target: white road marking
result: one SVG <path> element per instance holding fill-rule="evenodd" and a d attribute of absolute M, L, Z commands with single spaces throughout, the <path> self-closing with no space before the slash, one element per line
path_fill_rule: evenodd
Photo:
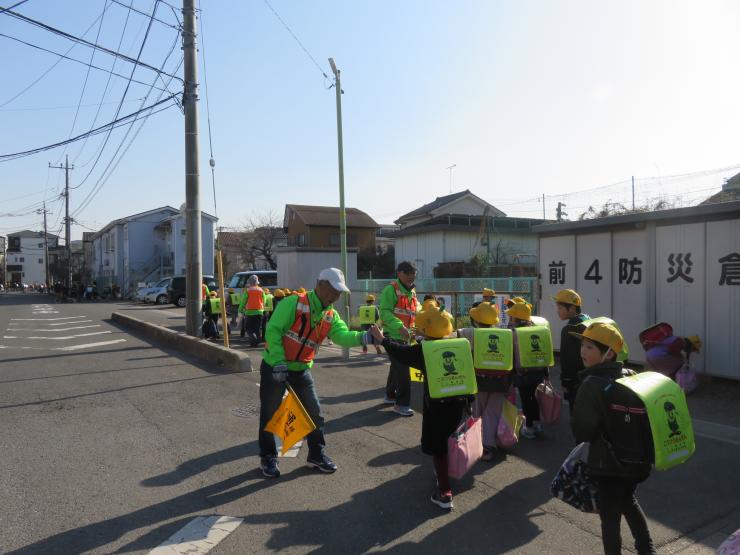
<path fill-rule="evenodd" d="M 59 332 L 78 329 L 92 328 L 97 327 L 102 327 L 98 324 L 96 325 L 92 325 L 72 327 L 60 329 L 43 329 L 21 328 L 8 328 L 8 331 L 24 331 L 47 332 Z"/>
<path fill-rule="evenodd" d="M 692 424 L 695 435 L 735 445 L 740 445 L 740 428 L 696 419 L 692 419 Z"/>
<path fill-rule="evenodd" d="M 186 554 L 197 555 L 207 553 L 230 534 L 243 522 L 242 518 L 215 515 L 207 517 L 201 516 L 194 519 L 149 553 L 153 555 L 182 555 Z"/>
<path fill-rule="evenodd" d="M 57 326 L 75 324 L 86 323 L 94 321 L 92 320 L 76 320 L 78 321 L 71 322 L 67 322 L 51 323 L 45 325 L 53 326 Z"/>
<path fill-rule="evenodd" d="M 75 338 L 80 337 L 85 337 L 98 335 L 105 334 L 111 334 L 113 331 L 101 331 L 95 332 L 85 333 L 67 336 L 58 337 L 40 336 L 30 336 L 26 337 L 12 336 L 4 336 L 3 339 L 37 339 L 60 340 L 66 340 Z"/>
<path fill-rule="evenodd" d="M 89 348 L 120 343 L 127 341 L 124 339 L 118 339 L 116 340 L 107 341 L 85 344 L 77 345 L 73 345 L 59 348 L 55 348 L 52 350 L 71 351 Z"/>
<path fill-rule="evenodd" d="M 10 321 L 51 321 L 64 320 L 81 318 L 85 318 L 87 316 L 83 315 L 81 316 L 67 317 L 45 318 L 11 318 Z"/>

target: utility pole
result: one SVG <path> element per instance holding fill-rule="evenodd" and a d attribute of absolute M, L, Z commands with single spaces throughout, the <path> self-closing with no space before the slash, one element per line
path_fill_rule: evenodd
<path fill-rule="evenodd" d="M 340 71 L 337 67 L 333 58 L 329 58 L 328 60 L 336 80 L 334 84 L 336 95 L 337 129 L 338 153 L 339 192 L 340 204 L 340 245 L 342 269 L 346 280 L 348 280 L 347 263 L 346 222 L 346 215 L 344 197 L 343 145 L 341 99 L 342 90 L 341 86 Z M 350 321 L 350 298 L 348 293 L 344 293 L 344 314 L 346 323 Z M 342 351 L 344 358 L 349 359 L 349 348 L 343 347 Z"/>
<path fill-rule="evenodd" d="M 196 33 L 196 0 L 183 0 L 183 19 L 182 40 L 184 56 L 184 81 L 183 104 L 185 120 L 185 154 L 186 216 L 186 334 L 197 337 L 200 330 L 201 308 L 202 260 L 201 215 L 199 203 L 199 190 L 198 99 Z"/>
<path fill-rule="evenodd" d="M 72 291 L 71 237 L 71 219 L 69 215 L 69 171 L 74 169 L 74 165 L 70 166 L 68 162 L 68 154 L 65 158 L 65 165 L 53 166 L 49 164 L 50 168 L 65 170 L 65 190 L 64 194 L 65 200 L 65 216 L 64 220 L 65 228 L 66 253 L 67 263 L 66 281 L 67 291 L 67 295 L 71 295 Z"/>
<path fill-rule="evenodd" d="M 456 168 L 456 164 L 452 164 L 452 165 L 446 168 L 449 172 L 449 178 L 450 176 L 449 183 L 449 191 L 450 195 L 452 193 L 453 183 L 453 169 Z"/>
<path fill-rule="evenodd" d="M 542 197 L 543 218 L 543 220 L 546 219 L 545 200 L 545 194 L 543 194 Z"/>
<path fill-rule="evenodd" d="M 567 205 L 559 201 L 557 207 L 556 211 L 557 217 L 557 221 L 563 221 L 563 217 L 568 215 L 567 214 L 567 213 L 562 210 L 563 207 L 568 206 Z"/>
<path fill-rule="evenodd" d="M 635 179 L 633 175 L 632 177 L 632 207 L 633 213 L 635 210 Z"/>
<path fill-rule="evenodd" d="M 44 200 L 43 209 L 36 210 L 36 213 L 43 213 L 44 229 L 44 251 L 45 273 L 45 285 L 48 289 L 50 284 L 49 277 L 49 267 L 48 244 L 47 217 L 48 212 L 45 206 L 45 202 Z"/>

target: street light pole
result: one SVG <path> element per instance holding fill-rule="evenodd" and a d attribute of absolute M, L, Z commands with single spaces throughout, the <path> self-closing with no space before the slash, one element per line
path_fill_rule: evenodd
<path fill-rule="evenodd" d="M 332 57 L 328 59 L 335 78 L 337 125 L 338 157 L 339 189 L 340 209 L 340 246 L 342 269 L 346 280 L 348 280 L 347 265 L 346 222 L 346 214 L 344 196 L 343 142 L 342 127 L 341 96 L 343 92 L 341 86 L 340 71 L 337 67 Z M 350 321 L 350 298 L 348 293 L 344 293 L 344 315 L 348 325 Z M 349 358 L 349 350 L 346 346 L 342 349 L 344 358 Z"/>

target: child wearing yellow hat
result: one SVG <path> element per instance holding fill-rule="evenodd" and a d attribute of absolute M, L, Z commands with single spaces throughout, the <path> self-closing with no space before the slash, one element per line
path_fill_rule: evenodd
<path fill-rule="evenodd" d="M 605 438 L 608 433 L 604 416 L 608 412 L 605 398 L 605 382 L 608 388 L 611 382 L 634 372 L 623 368 L 622 363 L 616 361 L 617 354 L 622 348 L 624 340 L 618 329 L 611 324 L 596 322 L 589 325 L 582 333 L 568 332 L 580 342 L 580 353 L 585 368 L 581 373 L 581 384 L 578 390 L 571 424 L 577 442 L 590 442 L 587 466 L 598 491 L 603 546 L 605 553 L 621 553 L 621 519 L 624 515 L 635 540 L 635 546 L 638 554 L 654 554 L 655 552 L 645 516 L 635 494 L 637 485 L 649 476 L 650 464 L 635 465 L 618 462 Z"/>
<path fill-rule="evenodd" d="M 497 446 L 497 430 L 503 407 L 503 402 L 512 385 L 511 372 L 507 371 L 498 371 L 494 372 L 489 370 L 476 372 L 478 391 L 474 406 L 474 415 L 481 418 L 482 426 L 483 454 L 482 459 L 488 461 L 492 460 Z M 475 349 L 475 328 L 491 328 L 499 323 L 499 311 L 496 305 L 484 301 L 471 308 L 469 312 L 472 327 L 457 329 L 457 337 L 464 337 L 470 342 L 472 351 Z"/>
<path fill-rule="evenodd" d="M 378 322 L 380 318 L 380 314 L 379 309 L 375 304 L 376 299 L 373 294 L 368 294 L 365 301 L 367 306 L 374 306 L 374 322 Z M 379 344 L 375 344 L 376 354 L 383 354 Z M 362 324 L 361 327 L 364 330 L 369 330 L 373 324 Z M 362 349 L 364 354 L 368 354 L 367 345 L 363 345 Z"/>
<path fill-rule="evenodd" d="M 547 367 L 537 368 L 522 368 L 519 358 L 518 339 L 515 329 L 533 325 L 531 311 L 533 306 L 529 303 L 515 302 L 506 312 L 510 319 L 508 325 L 514 332 L 514 355 L 513 382 L 517 389 L 521 400 L 522 408 L 525 418 L 525 424 L 521 427 L 520 436 L 529 439 L 533 439 L 542 433 L 542 426 L 540 422 L 540 409 L 535 394 L 537 387 L 548 375 Z"/>
<path fill-rule="evenodd" d="M 422 335 L 421 341 L 413 345 L 398 342 L 384 336 L 377 326 L 371 328 L 374 339 L 381 342 L 387 353 L 404 364 L 421 370 L 425 377 L 424 407 L 422 418 L 421 448 L 424 453 L 433 457 L 433 463 L 436 480 L 436 488 L 431 497 L 431 502 L 443 509 L 448 510 L 453 508 L 452 491 L 448 472 L 447 455 L 448 438 L 457 428 L 470 401 L 469 397 L 450 397 L 440 400 L 430 398 L 426 376 L 427 371 L 421 343 L 442 339 L 452 334 L 453 328 L 449 314 L 431 306 L 426 310 L 419 312 L 416 322 L 417 329 Z"/>
<path fill-rule="evenodd" d="M 575 290 L 565 289 L 557 292 L 555 296 L 551 297 L 556 304 L 557 313 L 560 320 L 566 322 L 561 331 L 560 352 L 561 384 L 564 398 L 568 401 L 569 411 L 572 418 L 578 387 L 580 382 L 579 375 L 584 368 L 580 353 L 580 341 L 573 336 L 570 332 L 582 332 L 584 328 L 583 322 L 591 318 L 582 311 L 582 301 L 580 296 Z"/>

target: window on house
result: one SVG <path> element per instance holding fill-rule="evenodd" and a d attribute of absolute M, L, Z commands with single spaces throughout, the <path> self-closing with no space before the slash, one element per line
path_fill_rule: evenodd
<path fill-rule="evenodd" d="M 42 243 L 38 243 L 38 248 L 43 248 L 44 244 Z"/>
<path fill-rule="evenodd" d="M 336 233 L 333 233 L 329 235 L 329 245 L 332 246 L 339 246 L 340 244 L 340 234 Z"/>
<path fill-rule="evenodd" d="M 38 261 L 39 264 L 43 264 L 43 258 L 39 258 Z"/>
<path fill-rule="evenodd" d="M 19 260 L 19 262 L 23 263 L 24 261 L 24 257 L 20 257 Z"/>
<path fill-rule="evenodd" d="M 300 233 L 297 237 L 297 246 L 305 246 L 306 242 L 306 238 L 304 233 Z"/>

